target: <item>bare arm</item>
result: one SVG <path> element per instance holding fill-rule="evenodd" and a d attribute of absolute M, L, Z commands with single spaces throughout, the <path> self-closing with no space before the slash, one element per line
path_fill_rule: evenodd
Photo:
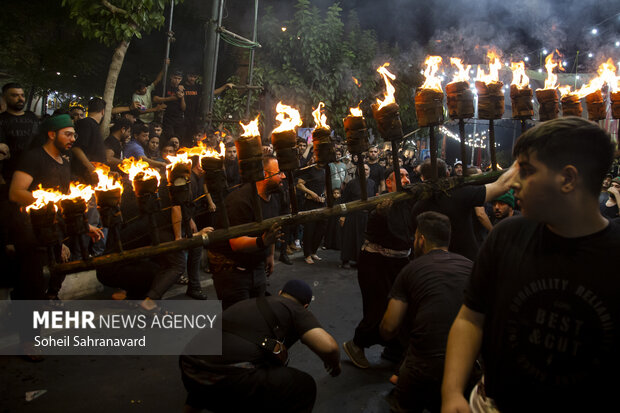
<path fill-rule="evenodd" d="M 235 238 L 229 240 L 229 244 L 231 248 L 234 252 L 254 252 L 262 249 L 257 246 L 257 237 L 242 236 L 242 237 Z M 273 224 L 271 228 L 261 235 L 263 242 L 266 247 L 269 247 L 273 245 L 279 235 L 281 227 L 278 223 Z"/>
<path fill-rule="evenodd" d="M 85 154 L 81 148 L 77 147 L 72 147 L 71 150 L 76 159 L 86 168 L 89 173 L 93 173 L 94 172 L 95 168 L 91 162 L 90 162 Z"/>
<path fill-rule="evenodd" d="M 182 233 L 181 226 L 182 218 L 181 205 L 174 205 L 171 209 L 171 222 L 175 240 L 178 240 L 182 238 Z"/>
<path fill-rule="evenodd" d="M 303 179 L 299 178 L 296 186 L 299 190 L 305 193 L 315 201 L 318 202 L 322 202 L 318 194 L 309 189 L 305 186 L 305 182 Z"/>
<path fill-rule="evenodd" d="M 484 206 L 480 206 L 478 207 L 474 207 L 475 213 L 478 220 L 483 227 L 489 231 L 491 231 L 493 227 L 493 226 L 487 214 L 486 214 Z"/>
<path fill-rule="evenodd" d="M 331 375 L 335 377 L 340 374 L 340 353 L 338 344 L 333 337 L 322 328 L 313 328 L 302 335 L 301 341 L 323 360 L 326 368 Z"/>
<path fill-rule="evenodd" d="M 380 332 L 382 339 L 389 340 L 397 334 L 400 326 L 406 315 L 408 307 L 408 303 L 392 298 L 389 303 L 380 325 Z"/>
<path fill-rule="evenodd" d="M 154 103 L 164 103 L 174 101 L 178 99 L 179 98 L 175 95 L 174 95 L 167 97 L 161 97 L 156 95 L 152 97 Z"/>
<path fill-rule="evenodd" d="M 231 88 L 235 85 L 232 83 L 226 83 L 226 84 L 214 90 L 214 95 L 217 95 L 228 89 L 233 89 Z"/>
<path fill-rule="evenodd" d="M 484 314 L 474 311 L 463 305 L 460 310 L 450 330 L 447 344 L 443 383 L 442 384 L 442 413 L 469 412 L 469 407 L 463 393 L 482 343 L 484 319 Z"/>
<path fill-rule="evenodd" d="M 112 168 L 112 167 L 116 167 L 117 165 L 121 163 L 121 159 L 114 157 L 114 151 L 110 149 L 106 149 L 106 164 Z"/>
<path fill-rule="evenodd" d="M 18 170 L 16 170 L 13 175 L 10 186 L 9 193 L 9 199 L 13 202 L 17 203 L 21 206 L 27 206 L 33 203 L 35 199 L 32 194 L 28 189 L 32 183 L 33 177 L 26 173 Z"/>
<path fill-rule="evenodd" d="M 510 168 L 510 169 L 501 175 L 495 182 L 485 185 L 486 191 L 485 202 L 489 202 L 505 193 L 509 191 L 514 180 L 518 172 L 518 166 L 515 162 Z"/>

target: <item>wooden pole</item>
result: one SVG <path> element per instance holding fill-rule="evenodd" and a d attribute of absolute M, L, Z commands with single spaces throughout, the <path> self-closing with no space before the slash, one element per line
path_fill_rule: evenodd
<path fill-rule="evenodd" d="M 397 140 L 391 140 L 392 156 L 392 161 L 394 173 L 394 180 L 396 184 L 396 190 L 401 192 L 403 188 L 400 177 L 400 167 L 398 155 L 398 144 Z"/>
<path fill-rule="evenodd" d="M 489 141 L 491 160 L 492 171 L 497 171 L 496 149 L 495 148 L 495 137 L 494 120 L 492 119 L 490 120 L 489 121 Z"/>
<path fill-rule="evenodd" d="M 259 223 L 263 221 L 261 205 L 255 181 L 250 183 L 252 190 L 252 199 L 251 197 L 252 206 L 254 210 L 255 221 Z"/>
<path fill-rule="evenodd" d="M 324 167 L 325 175 L 325 189 L 327 202 L 327 206 L 330 208 L 333 207 L 334 203 L 333 190 L 332 186 L 331 173 L 329 163 L 325 163 Z"/>
<path fill-rule="evenodd" d="M 366 201 L 368 199 L 367 186 L 367 181 L 366 179 L 363 158 L 362 154 L 358 154 L 358 160 L 356 165 L 359 182 L 360 183 L 361 199 L 362 201 Z"/>
<path fill-rule="evenodd" d="M 299 212 L 298 208 L 296 191 L 295 186 L 293 171 L 285 171 L 285 173 L 287 180 L 289 195 L 289 200 L 291 207 L 291 212 L 294 216 Z"/>
<path fill-rule="evenodd" d="M 459 121 L 460 148 L 461 156 L 461 161 L 463 164 L 463 176 L 467 176 L 468 175 L 466 157 L 467 157 L 465 137 L 465 126 L 464 119 L 460 118 Z"/>
<path fill-rule="evenodd" d="M 156 246 L 148 246 L 122 252 L 95 257 L 85 261 L 76 261 L 55 265 L 50 270 L 56 274 L 63 274 L 79 272 L 128 261 L 153 257 L 158 255 L 202 246 L 206 248 L 213 245 L 224 242 L 230 239 L 246 235 L 259 234 L 270 228 L 274 223 L 278 223 L 282 226 L 302 224 L 308 222 L 326 220 L 331 217 L 344 215 L 358 211 L 374 209 L 381 202 L 390 199 L 395 203 L 413 199 L 427 199 L 436 191 L 448 191 L 466 185 L 481 185 L 495 181 L 505 170 L 503 171 L 491 172 L 469 177 L 458 177 L 444 178 L 435 182 L 416 183 L 407 187 L 405 191 L 399 191 L 381 195 L 365 201 L 358 200 L 343 204 L 338 204 L 331 208 L 324 208 L 308 211 L 303 211 L 295 215 L 287 215 L 266 219 L 261 222 L 254 222 L 218 230 L 199 236 L 162 243 Z"/>
<path fill-rule="evenodd" d="M 526 121 L 525 119 L 521 119 L 521 134 L 525 133 L 526 129 L 527 131 L 527 126 Z"/>
<path fill-rule="evenodd" d="M 435 181 L 438 179 L 437 166 L 437 153 L 438 149 L 435 135 L 434 126 L 430 126 L 429 129 L 430 152 L 431 162 L 431 180 Z M 399 182 L 399 179 L 396 180 Z"/>

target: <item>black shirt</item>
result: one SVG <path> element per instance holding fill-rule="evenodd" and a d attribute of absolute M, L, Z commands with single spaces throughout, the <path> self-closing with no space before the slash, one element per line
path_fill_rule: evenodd
<path fill-rule="evenodd" d="M 171 101 L 165 102 L 166 108 L 164 112 L 163 118 L 164 124 L 168 121 L 174 122 L 184 119 L 184 112 L 181 107 L 181 99 L 176 99 Z M 176 96 L 177 87 L 173 88 L 168 84 L 165 96 L 167 98 L 172 96 Z M 161 85 L 157 87 L 156 92 L 154 92 L 156 96 L 162 96 L 162 87 Z"/>
<path fill-rule="evenodd" d="M 43 188 L 57 188 L 64 193 L 68 191 L 71 178 L 71 170 L 69 157 L 62 156 L 63 162 L 61 165 L 45 151 L 43 147 L 38 147 L 27 152 L 22 156 L 16 170 L 26 173 L 34 178 L 28 189 L 32 191 L 37 188 L 40 183 Z"/>
<path fill-rule="evenodd" d="M 199 118 L 200 114 L 200 104 L 202 96 L 202 86 L 197 84 L 192 85 L 184 84 L 185 92 L 185 100 L 186 104 L 185 117 L 188 118 L 195 119 Z"/>
<path fill-rule="evenodd" d="M 228 216 L 230 227 L 234 226 L 254 222 L 254 212 L 252 204 L 252 188 L 250 183 L 246 183 L 237 190 L 229 194 L 225 200 L 225 205 Z M 270 248 L 265 248 L 258 251 L 249 253 L 239 252 L 235 252 L 231 249 L 229 241 L 223 244 L 213 248 L 214 251 L 223 254 L 244 268 L 249 269 L 255 268 L 264 261 Z M 263 219 L 279 216 L 279 205 L 277 197 L 272 194 L 269 201 L 265 201 L 262 197 L 259 196 Z M 218 229 L 224 228 L 222 217 L 218 213 L 217 226 Z"/>
<path fill-rule="evenodd" d="M 610 219 L 617 218 L 619 215 L 619 209 L 617 203 L 609 208 L 606 204 L 606 203 L 609 198 L 608 196 L 604 201 L 600 202 L 599 207 L 601 214 L 605 217 Z"/>
<path fill-rule="evenodd" d="M 361 188 L 359 179 L 355 178 L 354 180 L 348 182 L 345 187 L 341 199 L 341 203 L 345 203 L 361 199 Z M 376 187 L 375 182 L 369 178 L 366 180 L 367 192 L 368 197 L 372 197 L 376 191 Z"/>
<path fill-rule="evenodd" d="M 90 162 L 106 163 L 105 147 L 101 133 L 99 123 L 94 119 L 90 117 L 87 117 L 79 120 L 75 124 L 75 129 L 77 137 L 74 146 L 82 150 Z M 73 164 L 74 172 L 77 176 L 84 177 L 88 176 L 86 168 L 78 161 L 74 161 Z M 88 183 L 90 178 L 87 178 Z"/>
<path fill-rule="evenodd" d="M 297 179 L 302 179 L 305 183 L 304 182 L 305 187 L 317 194 L 319 196 L 325 196 L 325 169 L 314 166 L 300 172 Z"/>
<path fill-rule="evenodd" d="M 113 136 L 111 134 L 109 137 L 105 139 L 104 144 L 105 148 L 113 151 L 114 155 L 115 158 L 119 159 L 123 159 L 122 152 L 122 145 L 120 141 Z"/>
<path fill-rule="evenodd" d="M 9 183 L 13 173 L 19 163 L 20 158 L 24 152 L 31 148 L 34 148 L 33 141 L 35 136 L 38 132 L 39 120 L 33 112 L 27 111 L 21 116 L 16 116 L 6 112 L 0 113 L 0 143 L 4 143 L 8 145 L 10 150 L 10 158 L 0 162 L 2 170 L 2 174 L 6 182 Z M 38 138 L 37 143 L 43 144 Z"/>
<path fill-rule="evenodd" d="M 391 207 L 385 216 L 380 214 L 375 209 L 370 213 L 366 229 L 365 236 L 366 240 L 386 248 L 399 251 L 405 251 L 411 249 L 415 232 L 413 228 L 412 216 L 410 212 L 412 207 L 411 201 L 403 201 L 405 202 Z"/>
<path fill-rule="evenodd" d="M 442 213 L 450 218 L 451 226 L 451 238 L 449 250 L 462 255 L 474 261 L 479 247 L 475 237 L 472 216 L 472 210 L 474 206 L 483 206 L 486 195 L 486 190 L 485 186 L 465 186 L 451 191 L 446 194 L 442 192 L 436 194 L 430 199 L 418 201 L 414 206 L 412 212 L 414 229 L 416 225 L 415 219 L 420 213 L 428 211 L 434 211 Z"/>
<path fill-rule="evenodd" d="M 385 176 L 385 168 L 382 166 L 377 162 L 373 164 L 368 163 L 368 165 L 370 169 L 370 179 L 372 179 L 376 184 L 378 189 L 381 185 L 381 181 L 382 183 L 385 179 L 384 174 Z M 376 195 L 376 193 L 374 194 L 368 196 L 372 196 Z"/>
<path fill-rule="evenodd" d="M 462 304 L 463 294 L 473 263 L 463 256 L 442 250 L 432 250 L 425 255 L 418 257 L 403 268 L 396 279 L 389 296 L 400 301 L 408 303 L 409 322 L 411 326 L 410 333 L 410 348 L 415 356 L 421 358 L 431 358 L 445 355 L 446 343 L 449 330 Z"/>
<path fill-rule="evenodd" d="M 484 364 L 486 394 L 495 400 L 501 411 L 532 411 L 532 400 L 539 411 L 607 411 L 619 385 L 620 356 L 620 289 L 616 258 L 609 253 L 620 250 L 620 224 L 613 222 L 598 233 L 576 238 L 564 238 L 553 233 L 543 224 L 530 221 L 523 217 L 513 217 L 503 221 L 491 231 L 481 249 L 465 294 L 465 306 L 485 315 L 484 330 L 481 352 Z"/>
<path fill-rule="evenodd" d="M 241 183 L 240 172 L 238 163 L 237 159 L 231 161 L 226 159 L 225 158 L 224 164 L 226 177 L 227 181 L 228 189 L 230 192 L 238 188 L 235 187 Z"/>

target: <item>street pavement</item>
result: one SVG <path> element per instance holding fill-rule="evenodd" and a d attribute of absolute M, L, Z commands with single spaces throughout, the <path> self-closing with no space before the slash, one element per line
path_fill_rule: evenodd
<path fill-rule="evenodd" d="M 41 363 L 32 363 L 18 357 L 0 356 L 0 412 L 181 412 L 186 393 L 180 379 L 177 356 L 48 356 Z M 320 359 L 300 342 L 289 350 L 290 365 L 311 374 L 317 382 L 318 392 L 314 412 L 324 413 L 343 412 L 389 412 L 389 407 L 384 398 L 393 386 L 388 381 L 397 366 L 380 358 L 382 348 L 377 345 L 365 351 L 372 367 L 366 370 L 355 367 L 341 349 L 342 374 L 334 379 L 326 373 Z M 322 261 L 309 266 L 299 252 L 292 256 L 294 265 L 290 266 L 277 262 L 267 290 L 275 295 L 287 280 L 296 278 L 307 281 L 313 288 L 314 299 L 309 307 L 327 331 L 332 334 L 340 345 L 353 337 L 354 329 L 361 317 L 361 299 L 355 270 L 338 268 L 339 251 L 319 250 Z M 185 286 L 176 286 L 165 297 L 175 299 L 184 299 Z M 26 393 L 34 390 L 47 390 L 33 401 L 26 401 Z M 209 275 L 203 281 L 210 298 L 216 297 Z M 110 299 L 111 290 L 107 289 L 96 297 Z"/>

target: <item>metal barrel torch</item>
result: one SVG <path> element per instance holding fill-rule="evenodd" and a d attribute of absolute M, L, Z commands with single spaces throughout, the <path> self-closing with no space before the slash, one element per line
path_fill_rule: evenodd
<path fill-rule="evenodd" d="M 312 113 L 315 123 L 315 128 L 312 133 L 313 143 L 313 150 L 316 162 L 323 165 L 325 173 L 325 191 L 327 202 L 327 206 L 331 208 L 334 204 L 333 192 L 330 167 L 329 164 L 336 161 L 336 156 L 334 144 L 331 138 L 331 129 L 326 122 L 326 115 L 321 111 L 325 103 L 319 102 L 318 106 Z"/>
<path fill-rule="evenodd" d="M 533 105 L 533 92 L 529 85 L 529 78 L 525 73 L 525 65 L 523 61 L 519 62 L 511 62 L 511 69 L 513 73 L 513 79 L 510 88 L 510 93 L 512 109 L 512 115 L 513 119 L 519 120 L 521 125 L 521 133 L 524 133 L 527 128 L 527 120 L 531 120 L 534 114 Z"/>
<path fill-rule="evenodd" d="M 229 222 L 227 212 L 224 203 L 224 194 L 227 188 L 227 181 L 224 169 L 225 146 L 221 141 L 219 153 L 211 149 L 207 149 L 200 154 L 200 159 L 201 167 L 205 174 L 205 193 L 210 193 L 217 210 L 221 217 L 225 228 L 229 228 Z"/>
<path fill-rule="evenodd" d="M 168 185 L 168 190 L 172 206 L 180 206 L 182 223 L 182 230 L 186 238 L 191 238 L 192 232 L 190 227 L 191 215 L 189 209 L 193 206 L 193 201 L 190 186 L 190 182 L 192 163 L 190 149 L 185 148 L 181 148 L 175 156 L 169 156 L 170 163 L 167 165 L 166 170 Z"/>
<path fill-rule="evenodd" d="M 250 183 L 252 190 L 252 198 L 251 200 L 256 222 L 262 222 L 262 210 L 256 186 L 256 182 L 261 181 L 265 179 L 264 170 L 262 162 L 262 146 L 260 134 L 258 127 L 259 116 L 247 124 L 240 123 L 245 132 L 234 142 L 237 150 L 239 166 L 241 178 L 244 183 Z"/>
<path fill-rule="evenodd" d="M 86 214 L 88 207 L 88 202 L 94 194 L 94 189 L 90 186 L 82 184 L 78 184 L 70 183 L 70 193 L 62 198 L 59 203 L 66 229 L 66 232 L 69 237 L 77 241 L 77 245 L 80 247 L 82 259 L 86 261 L 89 257 L 88 248 L 82 236 L 89 232 L 89 226 Z"/>
<path fill-rule="evenodd" d="M 296 215 L 299 211 L 297 203 L 297 199 L 293 171 L 299 168 L 299 160 L 297 156 L 297 135 L 296 128 L 302 125 L 302 121 L 299 112 L 295 109 L 279 102 L 276 107 L 277 114 L 276 119 L 281 123 L 278 127 L 272 131 L 271 138 L 272 143 L 279 165 L 279 169 L 285 173 L 287 180 L 292 215 Z"/>
<path fill-rule="evenodd" d="M 362 111 L 359 106 L 355 108 L 350 108 L 350 113 L 343 121 L 347 146 L 350 153 L 356 155 L 358 159 L 356 167 L 361 191 L 361 199 L 364 201 L 368 200 L 367 185 L 362 154 L 369 149 L 369 136 L 365 120 Z"/>
<path fill-rule="evenodd" d="M 548 120 L 557 119 L 559 112 L 559 102 L 557 86 L 557 74 L 554 73 L 554 68 L 558 67 L 560 62 L 554 61 L 554 53 L 550 53 L 545 60 L 545 66 L 547 73 L 547 77 L 545 81 L 543 89 L 537 89 L 535 92 L 537 100 L 539 104 L 539 120 L 544 122 Z"/>
<path fill-rule="evenodd" d="M 127 173 L 131 182 L 137 201 L 140 214 L 148 218 L 151 241 L 153 245 L 158 245 L 160 241 L 157 226 L 155 219 L 155 215 L 161 211 L 161 204 L 158 191 L 161 179 L 161 175 L 156 169 L 149 167 L 147 162 L 131 157 L 123 160 L 119 167 L 123 172 Z"/>
<path fill-rule="evenodd" d="M 102 226 L 108 228 L 109 232 L 112 236 L 109 238 L 108 243 L 114 238 L 116 252 L 122 252 L 123 250 L 121 239 L 120 230 L 123 220 L 120 206 L 123 189 L 123 186 L 119 175 L 115 173 L 111 173 L 109 166 L 95 162 L 95 172 L 98 177 L 98 183 L 95 189 L 95 197 L 98 211 L 100 215 Z"/>
<path fill-rule="evenodd" d="M 499 70 L 501 67 L 499 56 L 490 50 L 487 55 L 490 61 L 488 74 L 484 73 L 484 70 L 478 70 L 478 78 L 475 83 L 478 94 L 478 119 L 485 119 L 489 121 L 489 143 L 491 159 L 491 166 L 493 171 L 497 171 L 497 164 L 495 144 L 495 135 L 494 120 L 501 119 L 504 112 L 504 103 L 503 84 L 499 79 Z"/>
<path fill-rule="evenodd" d="M 453 81 L 446 85 L 446 93 L 448 110 L 449 116 L 453 119 L 458 119 L 459 125 L 460 148 L 461 156 L 461 161 L 464 163 L 463 168 L 463 176 L 467 176 L 468 173 L 465 160 L 467 155 L 466 150 L 465 123 L 465 119 L 473 118 L 475 113 L 473 92 L 470 87 L 469 76 L 471 65 L 464 66 L 460 58 L 450 58 L 451 64 L 457 67 L 458 71 L 455 75 Z"/>
<path fill-rule="evenodd" d="M 57 219 L 57 213 L 58 209 L 56 204 L 63 195 L 58 191 L 48 189 L 44 189 L 39 185 L 38 189 L 32 192 L 35 199 L 34 203 L 26 207 L 26 211 L 29 215 L 34 234 L 39 243 L 46 249 L 50 266 L 56 263 L 56 257 L 53 249 L 58 246 L 60 242 L 60 234 Z"/>
<path fill-rule="evenodd" d="M 371 105 L 373 116 L 377 123 L 378 131 L 384 139 L 391 142 L 393 164 L 396 171 L 399 165 L 398 156 L 398 142 L 403 138 L 402 123 L 400 117 L 399 107 L 394 98 L 395 89 L 389 80 L 395 80 L 395 76 L 387 70 L 389 63 L 385 63 L 376 70 L 382 75 L 386 85 L 386 92 L 384 95 L 384 100 L 377 99 L 377 103 Z M 398 191 L 402 190 L 402 184 L 400 179 L 396 178 L 395 182 Z M 399 176 L 398 175 L 395 171 L 395 176 Z"/>

